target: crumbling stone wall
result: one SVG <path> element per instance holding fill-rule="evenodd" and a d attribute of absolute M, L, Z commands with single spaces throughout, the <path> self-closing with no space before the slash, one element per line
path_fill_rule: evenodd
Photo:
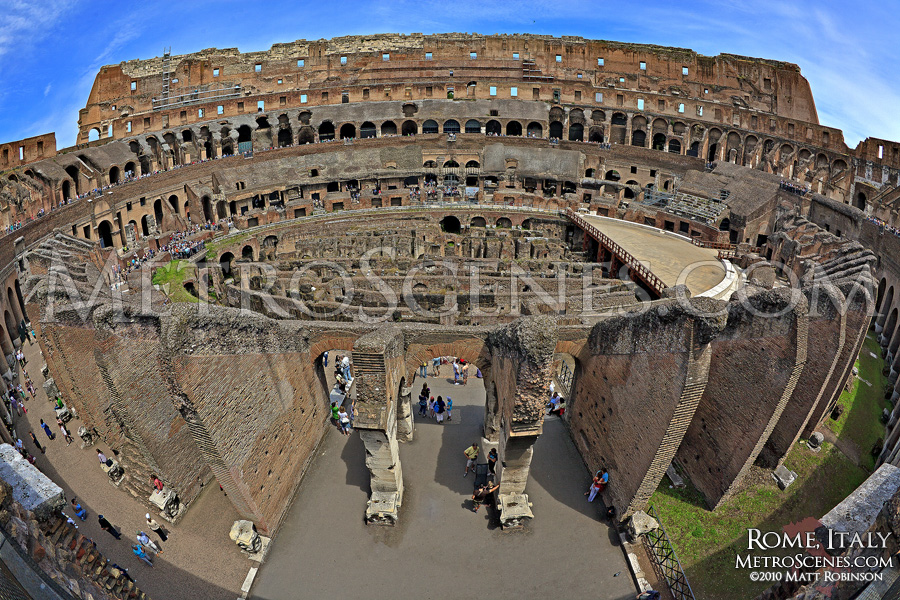
<path fill-rule="evenodd" d="M 658 301 L 648 310 L 603 320 L 590 329 L 589 343 L 576 358 L 574 391 L 566 408 L 573 439 L 590 469 L 607 468 L 610 473 L 610 485 L 604 495 L 605 501 L 615 507 L 622 518 L 644 508 L 680 445 L 705 387 L 710 361 L 709 341 L 724 327 L 724 320 L 720 315 L 721 302 L 709 299 L 692 299 L 688 305 L 714 316 L 698 319 L 675 300 Z"/>

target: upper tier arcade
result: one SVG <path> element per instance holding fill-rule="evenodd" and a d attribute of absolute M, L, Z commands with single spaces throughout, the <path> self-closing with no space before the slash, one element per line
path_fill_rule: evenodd
<path fill-rule="evenodd" d="M 711 122 L 739 124 L 766 132 L 789 127 L 773 117 L 794 121 L 801 137 L 813 125 L 815 139 L 842 144 L 840 131 L 820 127 L 809 85 L 795 64 L 724 54 L 709 58 L 687 49 L 551 36 L 523 35 L 486 36 L 455 34 L 353 36 L 273 45 L 268 51 L 241 53 L 236 49 L 209 49 L 190 54 L 129 61 L 102 67 L 79 119 L 79 143 L 87 142 L 93 136 L 119 138 L 137 133 L 196 122 L 217 114 L 229 117 L 257 111 L 260 102 L 268 109 L 382 100 L 419 100 L 431 97 L 540 99 L 613 108 L 646 103 L 648 110 L 696 115 Z"/>

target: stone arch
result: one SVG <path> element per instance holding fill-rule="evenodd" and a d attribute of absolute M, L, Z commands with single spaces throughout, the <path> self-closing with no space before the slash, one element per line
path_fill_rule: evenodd
<path fill-rule="evenodd" d="M 605 111 L 598 109 L 596 109 L 591 111 L 591 120 L 595 123 L 600 123 L 605 122 L 606 118 Z"/>
<path fill-rule="evenodd" d="M 119 183 L 120 179 L 120 170 L 118 166 L 112 166 L 109 170 L 108 176 L 109 182 L 111 185 Z"/>
<path fill-rule="evenodd" d="M 359 132 L 359 137 L 362 139 L 366 139 L 373 138 L 377 137 L 377 129 L 374 123 L 369 121 L 366 121 L 361 124 Z"/>
<path fill-rule="evenodd" d="M 673 138 L 669 140 L 668 148 L 668 152 L 673 153 L 680 154 L 682 148 L 680 140 Z"/>
<path fill-rule="evenodd" d="M 864 192 L 860 191 L 855 197 L 854 202 L 855 207 L 861 210 L 865 210 L 867 202 L 867 197 Z"/>
<path fill-rule="evenodd" d="M 602 127 L 598 126 L 593 126 L 589 128 L 588 142 L 600 143 L 604 142 L 604 131 Z"/>
<path fill-rule="evenodd" d="M 533 121 L 528 123 L 526 131 L 528 137 L 533 138 L 541 138 L 543 129 L 541 123 Z"/>
<path fill-rule="evenodd" d="M 573 123 L 575 124 L 570 124 L 568 138 L 569 141 L 584 141 L 584 126 L 580 123 Z"/>
<path fill-rule="evenodd" d="M 28 317 L 26 309 L 24 296 L 22 292 L 20 283 L 18 277 L 14 281 L 14 288 L 16 296 L 17 301 L 21 312 L 21 314 L 26 321 L 31 321 Z"/>
<path fill-rule="evenodd" d="M 886 289 L 887 282 L 886 278 L 882 277 L 879 283 L 877 288 L 876 299 L 876 303 L 875 305 L 876 311 L 880 311 Z"/>
<path fill-rule="evenodd" d="M 215 220 L 214 217 L 211 204 L 211 200 L 209 196 L 204 195 L 201 199 L 202 206 L 204 219 L 207 222 L 212 222 Z"/>
<path fill-rule="evenodd" d="M 108 220 L 104 220 L 99 223 L 97 228 L 99 240 L 101 244 L 101 248 L 108 248 L 113 247 L 112 226 L 111 222 Z"/>
<path fill-rule="evenodd" d="M 465 133 L 470 134 L 481 134 L 481 123 L 475 119 L 471 119 L 465 122 Z"/>
<path fill-rule="evenodd" d="M 393 136 L 397 135 L 398 131 L 396 124 L 392 121 L 384 121 L 381 126 L 381 136 Z"/>
<path fill-rule="evenodd" d="M 550 109 L 549 114 L 549 120 L 563 122 L 566 116 L 564 111 L 561 107 L 555 106 Z"/>
<path fill-rule="evenodd" d="M 177 195 L 169 195 L 168 201 L 171 207 L 174 214 L 180 214 L 179 207 L 179 200 Z"/>
<path fill-rule="evenodd" d="M 251 261 L 255 260 L 254 257 L 254 250 L 252 245 L 248 244 L 243 247 L 241 253 L 241 260 L 247 260 Z"/>
<path fill-rule="evenodd" d="M 71 181 L 67 179 L 62 182 L 62 192 L 63 200 L 70 200 L 73 196 L 71 190 Z"/>
<path fill-rule="evenodd" d="M 319 140 L 322 141 L 327 141 L 335 139 L 335 128 L 334 124 L 330 121 L 323 121 L 319 126 L 318 130 Z"/>
<path fill-rule="evenodd" d="M 443 124 L 443 132 L 457 134 L 461 133 L 460 123 L 454 119 L 447 119 Z"/>
<path fill-rule="evenodd" d="M 496 228 L 512 228 L 512 222 L 509 218 L 505 217 L 500 217 L 496 222 Z"/>
<path fill-rule="evenodd" d="M 301 127 L 298 133 L 298 144 L 307 144 L 315 142 L 315 131 L 310 125 L 306 125 Z"/>
<path fill-rule="evenodd" d="M 219 264 L 221 268 L 224 275 L 229 275 L 232 270 L 232 264 L 235 258 L 233 253 L 229 252 L 225 252 L 220 256 L 219 260 Z"/>
<path fill-rule="evenodd" d="M 842 159 L 836 159 L 832 164 L 832 174 L 835 175 L 840 173 L 847 169 L 847 163 Z"/>
<path fill-rule="evenodd" d="M 646 147 L 646 142 L 647 134 L 642 130 L 633 130 L 632 135 L 631 146 Z"/>
<path fill-rule="evenodd" d="M 652 149 L 660 151 L 664 151 L 666 148 L 666 134 L 658 132 L 654 133 L 651 141 L 651 145 Z"/>
<path fill-rule="evenodd" d="M 277 136 L 278 146 L 281 147 L 288 147 L 293 145 L 293 137 L 292 130 L 290 125 L 280 126 Z"/>
<path fill-rule="evenodd" d="M 558 121 L 551 121 L 549 127 L 549 137 L 552 139 L 562 139 L 564 130 L 562 122 Z"/>
<path fill-rule="evenodd" d="M 604 174 L 604 179 L 608 181 L 618 182 L 621 178 L 621 176 L 617 170 L 609 170 Z"/>
<path fill-rule="evenodd" d="M 455 234 L 459 234 L 461 230 L 461 224 L 458 218 L 452 215 L 448 215 L 443 218 L 440 222 L 440 226 L 442 231 L 446 233 Z"/>
<path fill-rule="evenodd" d="M 484 217 L 480 216 L 473 216 L 470 221 L 470 227 L 486 227 L 486 221 Z"/>
<path fill-rule="evenodd" d="M 422 126 L 422 134 L 435 134 L 439 133 L 439 127 L 437 121 L 430 119 L 424 122 Z"/>
<path fill-rule="evenodd" d="M 476 160 L 471 160 L 466 162 L 465 167 L 468 168 L 472 168 L 476 169 L 480 168 L 480 163 Z"/>
<path fill-rule="evenodd" d="M 401 134 L 404 136 L 416 136 L 418 129 L 416 122 L 411 120 L 406 120 L 408 121 L 404 121 L 401 127 Z"/>
<path fill-rule="evenodd" d="M 522 126 L 520 122 L 513 120 L 507 123 L 506 128 L 506 136 L 522 136 Z"/>
<path fill-rule="evenodd" d="M 339 136 L 340 134 L 340 139 L 354 139 L 356 136 L 356 126 L 352 123 L 346 123 L 341 126 Z"/>
<path fill-rule="evenodd" d="M 487 135 L 497 136 L 501 135 L 502 131 L 502 127 L 499 121 L 493 120 L 489 120 L 486 124 L 485 128 Z"/>

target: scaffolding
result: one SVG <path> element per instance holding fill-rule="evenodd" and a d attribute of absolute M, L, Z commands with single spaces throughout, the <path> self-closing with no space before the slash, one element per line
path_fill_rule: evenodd
<path fill-rule="evenodd" d="M 192 104 L 207 102 L 214 100 L 237 97 L 241 95 L 241 86 L 236 84 L 232 88 L 223 85 L 212 88 L 206 85 L 195 88 L 187 92 L 171 96 L 172 77 L 171 62 L 171 47 L 166 47 L 163 54 L 162 92 L 160 98 L 152 97 L 152 110 L 159 110 Z"/>

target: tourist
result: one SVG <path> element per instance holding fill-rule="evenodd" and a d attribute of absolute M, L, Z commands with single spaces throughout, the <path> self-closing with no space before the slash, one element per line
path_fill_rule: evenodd
<path fill-rule="evenodd" d="M 132 550 L 135 555 L 140 559 L 152 567 L 153 563 L 141 545 L 132 545 Z"/>
<path fill-rule="evenodd" d="M 101 528 L 107 532 L 118 540 L 121 539 L 121 535 L 113 526 L 103 515 L 98 515 L 98 522 Z"/>
<path fill-rule="evenodd" d="M 154 491 L 162 492 L 164 488 L 164 485 L 157 475 L 153 474 L 151 476 L 151 481 Z"/>
<path fill-rule="evenodd" d="M 435 397 L 431 396 L 428 401 L 428 417 L 430 418 L 434 418 L 435 414 L 434 409 L 435 401 Z"/>
<path fill-rule="evenodd" d="M 44 419 L 40 419 L 40 427 L 43 429 L 47 436 L 51 441 L 55 439 L 55 436 L 48 425 L 42 420 Z"/>
<path fill-rule="evenodd" d="M 68 431 L 63 422 L 60 418 L 57 418 L 57 423 L 59 427 L 60 431 L 67 443 L 67 446 L 71 444 L 74 440 Z"/>
<path fill-rule="evenodd" d="M 38 441 L 33 431 L 29 431 L 29 435 L 32 440 L 32 441 L 36 447 L 42 454 L 45 453 L 45 448 L 41 446 L 41 445 Z"/>
<path fill-rule="evenodd" d="M 551 397 L 547 406 L 547 415 L 551 415 L 557 407 L 559 401 L 559 397 L 557 393 L 553 392 Z"/>
<path fill-rule="evenodd" d="M 608 472 L 604 469 L 600 469 L 595 475 L 588 491 L 584 495 L 588 496 L 588 501 L 592 503 L 598 493 L 602 492 L 605 488 L 608 481 Z"/>
<path fill-rule="evenodd" d="M 441 357 L 433 357 L 432 360 L 432 377 L 438 377 L 440 368 L 441 361 Z"/>
<path fill-rule="evenodd" d="M 331 415 L 332 423 L 336 426 L 340 427 L 340 416 L 339 418 L 340 409 L 336 402 L 331 402 Z"/>
<path fill-rule="evenodd" d="M 168 538 L 168 534 L 160 524 L 153 519 L 148 512 L 145 516 L 148 526 L 151 530 L 159 536 L 161 542 L 165 542 Z"/>
<path fill-rule="evenodd" d="M 492 484 L 491 482 L 487 482 L 476 490 L 472 497 L 474 506 L 473 508 L 473 512 L 477 513 L 481 505 L 485 503 L 491 504 L 492 500 L 492 494 L 500 487 L 499 484 Z"/>
<path fill-rule="evenodd" d="M 488 461 L 488 467 L 490 475 L 495 475 L 495 471 L 496 463 L 498 459 L 498 453 L 496 448 L 492 448 L 489 452 L 487 457 Z"/>
<path fill-rule="evenodd" d="M 10 412 L 15 411 L 18 416 L 21 417 L 22 415 L 21 408 L 20 410 L 19 404 L 14 397 L 9 398 L 10 408 Z"/>
<path fill-rule="evenodd" d="M 328 365 L 328 351 L 325 351 L 323 354 L 323 367 L 327 367 Z"/>
<path fill-rule="evenodd" d="M 464 454 L 466 458 L 466 466 L 464 476 L 466 478 L 470 469 L 474 471 L 476 462 L 479 452 L 479 448 L 476 442 L 472 444 L 472 445 L 464 450 Z"/>
<path fill-rule="evenodd" d="M 107 458 L 105 454 L 103 453 L 98 449 L 97 448 L 97 453 L 99 461 L 100 461 L 101 465 L 106 466 L 111 466 L 111 461 Z"/>
<path fill-rule="evenodd" d="M 453 371 L 454 381 L 454 385 L 459 385 L 460 367 L 458 361 L 459 360 L 454 358 L 452 365 Z"/>
<path fill-rule="evenodd" d="M 427 376 L 427 362 L 423 360 L 422 364 L 420 366 L 420 373 L 419 373 L 422 378 L 426 378 Z"/>
<path fill-rule="evenodd" d="M 159 546 L 154 543 L 145 532 L 139 531 L 136 537 L 137 541 L 144 547 L 148 547 L 158 554 L 163 553 Z"/>
<path fill-rule="evenodd" d="M 427 416 L 427 411 L 428 399 L 423 390 L 418 399 L 419 409 L 419 414 L 422 416 Z"/>
<path fill-rule="evenodd" d="M 70 501 L 74 511 L 75 515 L 79 517 L 83 521 L 85 521 L 87 516 L 86 510 L 77 502 L 76 498 L 73 497 Z"/>
<path fill-rule="evenodd" d="M 452 398 L 448 396 L 446 399 L 446 407 L 445 405 L 447 415 L 447 419 L 448 421 L 452 420 L 452 407 L 453 405 Z"/>
<path fill-rule="evenodd" d="M 341 363 L 344 378 L 348 383 L 352 381 L 353 377 L 351 375 L 351 362 L 349 356 L 344 356 Z"/>
<path fill-rule="evenodd" d="M 350 427 L 350 419 L 345 409 L 342 406 L 338 414 L 342 434 L 349 436 L 351 434 Z"/>
<path fill-rule="evenodd" d="M 462 366 L 461 367 L 462 385 L 467 385 L 467 381 L 469 368 L 469 365 L 465 360 L 461 361 Z"/>
<path fill-rule="evenodd" d="M 438 396 L 436 403 L 435 401 L 434 409 L 436 420 L 439 424 L 443 423 L 444 417 L 445 407 L 445 403 L 442 396 Z"/>

